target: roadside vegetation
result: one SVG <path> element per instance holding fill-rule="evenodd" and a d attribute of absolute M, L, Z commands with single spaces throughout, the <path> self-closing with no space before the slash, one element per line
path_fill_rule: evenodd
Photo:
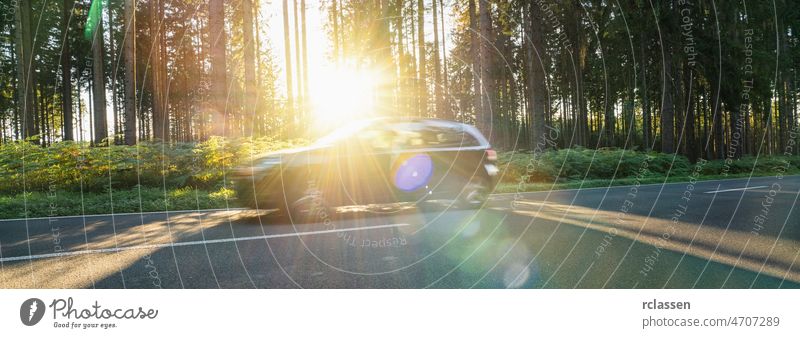
<path fill-rule="evenodd" d="M 223 177 L 229 169 L 257 154 L 306 144 L 304 140 L 278 141 L 268 138 L 228 140 L 216 136 L 204 142 L 169 145 L 158 143 L 141 143 L 136 146 L 117 145 L 106 147 L 90 147 L 86 144 L 71 142 L 60 142 L 47 147 L 41 147 L 28 142 L 7 143 L 0 146 L 0 219 L 72 215 L 222 208 L 230 206 L 235 193 L 225 185 Z"/>
<path fill-rule="evenodd" d="M 780 172 L 784 175 L 800 174 L 800 156 L 745 156 L 738 159 L 731 159 L 726 165 L 726 160 L 715 160 L 693 163 L 682 155 L 614 149 L 604 149 L 596 150 L 578 147 L 570 149 L 563 149 L 546 152 L 535 158 L 530 153 L 508 152 L 501 153 L 498 159 L 505 174 L 495 192 L 540 191 L 554 189 L 590 188 L 622 185 L 686 182 L 693 176 L 700 180 L 711 180 L 755 176 L 770 176 Z"/>
<path fill-rule="evenodd" d="M 180 143 L 170 146 L 159 143 L 142 143 L 137 146 L 114 146 L 99 148 L 72 142 L 61 142 L 45 148 L 28 143 L 8 143 L 0 146 L 0 213 L 0 218 L 15 218 L 138 212 L 186 210 L 237 207 L 235 193 L 224 178 L 228 170 L 257 154 L 305 144 L 304 140 L 278 141 L 269 138 L 230 140 L 215 137 L 200 143 Z M 644 184 L 687 181 L 693 175 L 702 180 L 752 176 L 768 176 L 780 171 L 787 175 L 800 173 L 800 156 L 743 157 L 726 165 L 724 160 L 708 161 L 701 165 L 692 164 L 685 156 L 616 149 L 591 150 L 579 147 L 547 151 L 536 157 L 526 152 L 501 152 L 499 162 L 503 176 L 496 192 L 508 192 L 599 187 L 639 183 Z"/>

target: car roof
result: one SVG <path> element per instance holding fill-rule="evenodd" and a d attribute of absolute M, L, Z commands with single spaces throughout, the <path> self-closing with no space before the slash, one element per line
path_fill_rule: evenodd
<path fill-rule="evenodd" d="M 460 122 L 449 120 L 434 118 L 404 117 L 379 117 L 372 120 L 376 122 L 395 123 L 418 123 L 439 126 L 452 127 L 456 127 L 470 134 L 477 139 L 482 146 L 490 146 L 490 143 L 476 127 L 472 125 Z"/>
<path fill-rule="evenodd" d="M 316 141 L 315 144 L 328 144 L 342 138 L 353 132 L 367 127 L 372 125 L 385 124 L 416 123 L 441 127 L 456 128 L 468 133 L 477 139 L 482 146 L 490 146 L 488 140 L 482 135 L 478 129 L 471 125 L 455 121 L 433 118 L 405 117 L 373 117 L 375 118 L 364 119 L 353 121 L 331 134 Z"/>

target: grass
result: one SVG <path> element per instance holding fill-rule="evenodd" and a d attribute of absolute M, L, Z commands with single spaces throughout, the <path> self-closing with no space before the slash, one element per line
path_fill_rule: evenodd
<path fill-rule="evenodd" d="M 157 143 L 141 143 L 136 146 L 115 145 L 108 147 L 89 147 L 86 143 L 60 142 L 45 148 L 26 142 L 5 143 L 0 146 L 0 195 L 10 196 L 23 192 L 69 191 L 102 193 L 111 190 L 128 190 L 139 186 L 146 187 L 165 188 L 170 191 L 190 186 L 212 191 L 222 187 L 223 172 L 262 153 L 305 144 L 303 140 L 277 141 L 269 138 L 247 139 L 226 139 L 215 137 L 203 142 L 168 145 Z"/>
<path fill-rule="evenodd" d="M 181 188 L 166 190 L 155 188 L 143 187 L 104 193 L 90 192 L 83 193 L 70 191 L 35 192 L 6 196 L 0 196 L 0 219 L 7 219 L 31 217 L 43 217 L 145 212 L 225 208 L 232 205 L 227 203 L 234 194 L 232 190 L 224 189 L 213 191 L 208 191 L 189 188 Z"/>
<path fill-rule="evenodd" d="M 599 188 L 612 186 L 620 186 L 633 185 L 637 183 L 637 178 L 630 178 L 606 179 L 599 179 L 554 183 L 525 183 L 521 186 L 517 183 L 502 182 L 498 184 L 495 193 L 532 192 L 540 191 L 574 189 Z M 691 176 L 675 176 L 667 177 L 659 176 L 657 177 L 647 177 L 639 179 L 638 183 L 642 185 L 647 184 L 676 183 L 690 182 Z M 733 174 L 728 176 L 720 175 L 709 175 L 697 177 L 697 181 L 703 181 L 727 179 L 749 177 L 749 174 Z M 753 177 L 773 176 L 775 174 L 769 173 L 753 173 Z M 787 175 L 800 174 L 799 172 L 787 173 Z"/>
<path fill-rule="evenodd" d="M 680 155 L 613 149 L 592 150 L 579 147 L 545 152 L 538 157 L 525 153 L 506 152 L 500 155 L 499 162 L 503 176 L 495 191 L 499 193 L 541 191 L 564 189 L 589 188 L 641 184 L 648 184 L 686 182 L 693 176 L 699 181 L 748 177 L 773 176 L 777 174 L 788 175 L 800 174 L 800 156 L 763 156 L 759 158 L 748 156 L 733 160 L 714 160 L 693 164 L 686 158 Z"/>
<path fill-rule="evenodd" d="M 26 143 L 10 143 L 0 146 L 0 219 L 36 217 L 208 209 L 236 207 L 235 194 L 223 180 L 223 172 L 248 160 L 255 154 L 306 144 L 303 140 L 285 142 L 268 139 L 229 139 L 214 138 L 200 143 L 182 143 L 170 146 L 156 143 L 143 143 L 136 147 L 124 146 L 93 148 L 84 144 L 64 142 L 45 148 Z M 499 155 L 499 165 L 504 175 L 495 192 L 502 193 L 616 186 L 622 185 L 685 182 L 693 175 L 703 180 L 756 176 L 800 174 L 800 156 L 777 156 L 747 157 L 727 162 L 722 160 L 708 161 L 701 166 L 696 166 L 683 156 L 616 149 L 591 150 L 579 147 L 548 151 L 537 157 L 523 152 L 504 152 Z"/>
<path fill-rule="evenodd" d="M 229 169 L 262 153 L 307 144 L 305 140 L 279 141 L 269 138 L 245 139 L 227 139 L 214 137 L 204 142 L 169 144 L 143 142 L 136 146 L 115 145 L 108 147 L 89 147 L 86 143 L 60 142 L 45 148 L 26 142 L 0 143 L 0 219 L 35 217 L 62 216 L 223 208 L 229 205 L 229 199 L 236 194 L 223 183 L 224 169 Z"/>

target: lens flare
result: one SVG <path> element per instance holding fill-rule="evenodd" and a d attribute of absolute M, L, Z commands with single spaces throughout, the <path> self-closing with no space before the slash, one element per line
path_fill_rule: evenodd
<path fill-rule="evenodd" d="M 431 157 L 426 154 L 410 154 L 399 156 L 394 162 L 392 167 L 393 181 L 396 187 L 402 191 L 409 192 L 417 190 L 427 185 L 433 173 L 433 163 Z"/>

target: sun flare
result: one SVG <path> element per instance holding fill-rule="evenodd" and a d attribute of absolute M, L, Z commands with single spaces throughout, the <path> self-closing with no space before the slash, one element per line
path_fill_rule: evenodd
<path fill-rule="evenodd" d="M 378 84 L 381 78 L 380 74 L 374 71 L 351 69 L 330 69 L 316 75 L 310 87 L 311 105 L 311 110 L 319 127 L 327 128 L 357 119 L 372 117 L 375 113 L 375 97 Z"/>

